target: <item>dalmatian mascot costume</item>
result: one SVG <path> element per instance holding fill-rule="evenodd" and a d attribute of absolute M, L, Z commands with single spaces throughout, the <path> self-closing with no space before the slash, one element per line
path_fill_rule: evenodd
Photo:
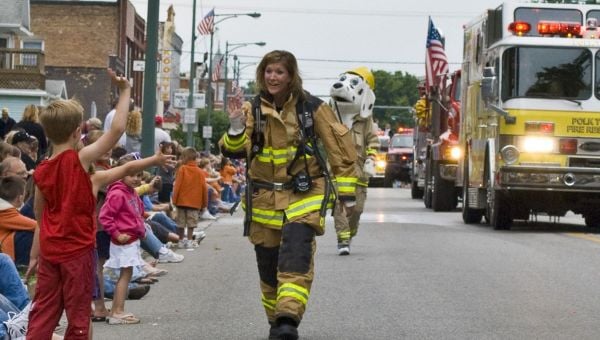
<path fill-rule="evenodd" d="M 357 165 L 358 181 L 356 187 L 356 204 L 348 216 L 344 210 L 343 204 L 336 204 L 334 217 L 338 243 L 338 255 L 350 255 L 350 243 L 353 237 L 357 234 L 360 217 L 363 211 L 366 199 L 369 176 L 372 176 L 374 171 L 373 160 L 376 154 L 379 144 L 377 136 L 374 130 L 372 115 L 375 98 L 374 89 L 375 83 L 373 73 L 366 67 L 360 67 L 343 73 L 330 89 L 331 105 L 343 123 L 350 129 L 358 156 Z"/>

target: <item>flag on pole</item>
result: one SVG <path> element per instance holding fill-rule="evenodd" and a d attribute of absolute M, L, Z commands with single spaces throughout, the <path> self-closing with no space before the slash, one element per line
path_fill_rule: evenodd
<path fill-rule="evenodd" d="M 214 29 L 214 8 L 206 14 L 206 15 L 199 23 L 197 27 L 198 31 L 199 31 L 200 35 L 209 35 L 213 33 Z"/>
<path fill-rule="evenodd" d="M 439 85 L 440 81 L 439 76 L 448 73 L 448 64 L 447 59 L 442 41 L 442 36 L 438 29 L 434 25 L 430 17 L 429 19 L 428 31 L 426 45 L 426 60 L 425 64 L 426 70 L 425 84 L 427 89 L 433 86 Z"/>
<path fill-rule="evenodd" d="M 219 61 L 215 67 L 214 71 L 213 69 L 212 80 L 213 82 L 217 82 L 220 79 L 221 75 L 221 70 L 223 65 L 224 57 L 222 56 Z"/>

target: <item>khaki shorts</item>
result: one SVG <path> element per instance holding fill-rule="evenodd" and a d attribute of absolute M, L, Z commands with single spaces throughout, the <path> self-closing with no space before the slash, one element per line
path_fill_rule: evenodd
<path fill-rule="evenodd" d="M 183 208 L 177 208 L 177 214 L 176 221 L 178 228 L 195 228 L 199 221 L 199 212 L 197 209 Z"/>

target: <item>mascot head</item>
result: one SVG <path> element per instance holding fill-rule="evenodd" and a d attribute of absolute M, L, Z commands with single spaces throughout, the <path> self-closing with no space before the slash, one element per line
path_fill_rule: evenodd
<path fill-rule="evenodd" d="M 334 108 L 338 108 L 340 115 L 353 117 L 359 113 L 362 118 L 367 118 L 371 116 L 375 100 L 375 95 L 373 91 L 375 86 L 375 80 L 373 75 L 367 67 L 360 67 L 343 73 L 340 77 L 338 81 L 333 84 L 330 90 L 330 94 Z"/>

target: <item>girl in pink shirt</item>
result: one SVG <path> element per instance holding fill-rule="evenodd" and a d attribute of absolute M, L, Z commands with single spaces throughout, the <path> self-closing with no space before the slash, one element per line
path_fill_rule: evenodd
<path fill-rule="evenodd" d="M 132 276 L 134 266 L 140 266 L 144 264 L 140 254 L 140 239 L 145 237 L 145 228 L 143 214 L 144 210 L 143 203 L 133 188 L 141 184 L 142 174 L 141 172 L 131 176 L 126 176 L 121 180 L 109 186 L 105 202 L 100 211 L 99 219 L 105 230 L 111 236 L 110 257 L 103 267 L 120 269 L 120 275 L 115 288 L 111 312 L 107 320 L 108 324 L 135 324 L 141 321 L 132 314 L 124 312 L 124 307 L 128 286 Z M 119 165 L 125 164 L 126 160 L 120 160 Z"/>

